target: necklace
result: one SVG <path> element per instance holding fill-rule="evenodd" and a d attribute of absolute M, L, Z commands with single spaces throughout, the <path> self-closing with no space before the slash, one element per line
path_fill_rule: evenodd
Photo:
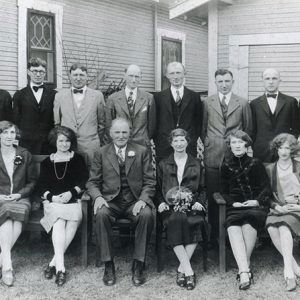
<path fill-rule="evenodd" d="M 284 171 L 288 170 L 291 166 L 292 164 L 292 162 L 286 167 L 285 168 L 281 166 L 280 167 L 279 161 L 277 164 L 280 169 Z"/>
<path fill-rule="evenodd" d="M 58 180 L 61 180 L 65 177 L 68 164 L 68 162 L 67 160 L 65 166 L 64 171 L 62 177 L 59 177 L 57 173 L 56 167 L 56 163 L 54 161 L 54 169 L 56 177 Z"/>

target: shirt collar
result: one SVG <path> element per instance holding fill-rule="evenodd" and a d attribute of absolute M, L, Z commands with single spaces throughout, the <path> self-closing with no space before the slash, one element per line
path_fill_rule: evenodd
<path fill-rule="evenodd" d="M 171 85 L 171 91 L 173 95 L 176 95 L 176 91 L 178 90 L 181 98 L 183 97 L 184 89 L 184 85 L 183 85 L 179 88 L 177 88 Z"/>
<path fill-rule="evenodd" d="M 127 143 L 125 147 L 121 148 L 120 148 L 114 144 L 114 147 L 117 155 L 119 149 L 123 150 L 122 151 L 122 153 L 124 156 L 125 157 L 126 150 L 127 146 Z"/>
<path fill-rule="evenodd" d="M 132 93 L 132 98 L 135 99 L 136 99 L 137 92 L 137 88 L 131 89 L 126 86 L 125 89 L 125 93 L 127 98 L 129 97 L 130 93 L 131 91 Z"/>
<path fill-rule="evenodd" d="M 232 92 L 229 92 L 229 93 L 225 95 L 219 92 L 219 98 L 221 102 L 224 96 L 225 96 L 227 101 L 229 101 L 231 98 Z"/>

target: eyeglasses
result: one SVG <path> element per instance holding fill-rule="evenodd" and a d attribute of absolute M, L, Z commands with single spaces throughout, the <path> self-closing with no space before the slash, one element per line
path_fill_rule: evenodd
<path fill-rule="evenodd" d="M 41 70 L 29 70 L 35 75 L 37 75 L 39 73 L 40 75 L 44 75 L 47 73 L 45 71 Z"/>

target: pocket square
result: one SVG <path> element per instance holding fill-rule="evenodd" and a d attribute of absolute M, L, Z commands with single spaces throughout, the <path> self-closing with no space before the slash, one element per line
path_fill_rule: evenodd
<path fill-rule="evenodd" d="M 142 112 L 147 111 L 147 106 L 145 106 L 142 110 Z"/>

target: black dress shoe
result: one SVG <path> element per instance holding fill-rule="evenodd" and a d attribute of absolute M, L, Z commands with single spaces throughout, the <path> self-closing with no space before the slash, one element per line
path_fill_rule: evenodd
<path fill-rule="evenodd" d="M 44 271 L 44 277 L 47 279 L 52 279 L 55 274 L 56 274 L 56 270 L 55 266 L 50 266 L 49 264 Z"/>
<path fill-rule="evenodd" d="M 188 276 L 186 276 L 186 289 L 189 290 L 193 290 L 195 288 L 196 282 L 196 278 L 195 273 L 194 275 Z"/>
<path fill-rule="evenodd" d="M 186 279 L 185 274 L 178 271 L 177 272 L 176 277 L 176 281 L 177 285 L 181 287 L 185 287 L 186 283 Z"/>
<path fill-rule="evenodd" d="M 140 286 L 145 283 L 145 279 L 143 275 L 143 262 L 136 260 L 133 261 L 132 272 L 132 281 L 135 287 L 136 286 Z"/>
<path fill-rule="evenodd" d="M 114 262 L 112 261 L 107 261 L 109 262 L 105 262 L 105 268 L 103 277 L 103 281 L 106 286 L 110 286 L 115 284 L 116 282 L 115 269 Z"/>
<path fill-rule="evenodd" d="M 65 284 L 66 280 L 66 272 L 58 271 L 56 275 L 55 284 L 56 282 L 57 286 L 61 286 Z"/>

